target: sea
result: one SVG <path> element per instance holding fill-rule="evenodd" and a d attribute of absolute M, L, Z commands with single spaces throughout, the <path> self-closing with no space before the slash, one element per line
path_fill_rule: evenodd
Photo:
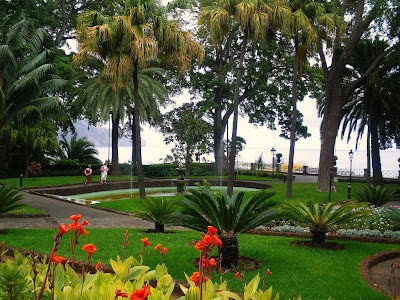
<path fill-rule="evenodd" d="M 385 177 L 398 177 L 399 167 L 400 150 L 394 149 L 380 151 L 381 163 L 382 168 Z M 143 164 L 154 164 L 163 163 L 166 156 L 171 153 L 171 147 L 165 146 L 144 146 L 142 149 L 142 156 Z M 312 169 L 318 168 L 320 154 L 318 149 L 295 149 L 294 165 L 307 166 Z M 237 161 L 241 164 L 248 163 L 253 163 L 262 155 L 263 161 L 267 164 L 272 163 L 272 155 L 269 149 L 253 148 L 250 147 L 239 153 Z M 367 165 L 367 155 L 366 150 L 353 150 L 354 154 L 352 162 L 352 174 L 362 175 Z M 349 150 L 336 150 L 335 154 L 338 158 L 336 166 L 345 173 L 350 169 L 350 165 Z M 132 151 L 132 147 L 119 147 L 119 162 L 127 162 L 131 160 Z M 98 157 L 103 161 L 111 158 L 111 151 L 109 147 L 96 147 L 99 153 Z M 287 164 L 289 153 L 289 149 L 280 149 L 279 152 L 282 153 L 282 162 Z M 212 155 L 205 155 L 200 158 L 202 162 L 211 162 L 214 160 Z"/>

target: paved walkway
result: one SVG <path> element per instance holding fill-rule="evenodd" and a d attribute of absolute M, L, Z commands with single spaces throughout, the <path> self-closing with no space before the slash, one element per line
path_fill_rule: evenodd
<path fill-rule="evenodd" d="M 70 223 L 69 215 L 81 214 L 83 219 L 88 220 L 90 228 L 144 228 L 146 229 L 154 227 L 153 223 L 126 215 L 102 210 L 86 206 L 58 200 L 32 194 L 27 191 L 22 191 L 24 198 L 20 202 L 35 208 L 48 212 L 51 217 L 35 218 L 1 218 L 0 229 L 11 228 L 58 228 L 59 224 L 64 223 Z"/>

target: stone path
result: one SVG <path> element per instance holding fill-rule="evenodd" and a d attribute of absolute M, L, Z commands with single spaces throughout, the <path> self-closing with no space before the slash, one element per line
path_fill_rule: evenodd
<path fill-rule="evenodd" d="M 81 214 L 83 219 L 88 220 L 90 228 L 141 228 L 148 229 L 154 227 L 153 223 L 129 216 L 130 215 L 112 212 L 64 201 L 49 198 L 32 194 L 27 191 L 22 191 L 24 198 L 20 202 L 35 208 L 48 212 L 51 217 L 35 218 L 0 218 L 0 229 L 11 228 L 58 228 L 59 224 L 64 223 L 70 223 L 69 215 Z"/>

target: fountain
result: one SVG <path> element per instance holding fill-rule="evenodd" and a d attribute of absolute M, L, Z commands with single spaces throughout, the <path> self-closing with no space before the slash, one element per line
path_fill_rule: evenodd
<path fill-rule="evenodd" d="M 185 169 L 180 164 L 176 169 L 178 173 L 178 177 L 177 179 L 173 179 L 172 181 L 175 185 L 177 189 L 177 194 L 181 194 L 185 192 L 186 188 Z"/>

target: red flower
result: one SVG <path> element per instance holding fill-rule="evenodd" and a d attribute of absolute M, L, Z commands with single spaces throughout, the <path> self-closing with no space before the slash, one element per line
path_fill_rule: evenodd
<path fill-rule="evenodd" d="M 158 251 L 161 247 L 161 244 L 157 244 L 157 245 L 154 249 L 154 251 L 158 249 Z"/>
<path fill-rule="evenodd" d="M 236 272 L 234 276 L 235 278 L 239 278 L 240 277 L 239 272 Z"/>
<path fill-rule="evenodd" d="M 73 222 L 74 220 L 76 224 L 78 221 L 82 216 L 80 214 L 78 215 L 74 215 L 70 216 L 70 218 Z"/>
<path fill-rule="evenodd" d="M 168 250 L 165 246 L 162 251 L 163 253 L 167 253 L 168 251 Z"/>
<path fill-rule="evenodd" d="M 196 286 L 199 286 L 200 273 L 198 272 L 194 272 L 190 278 L 188 279 L 193 282 L 194 282 Z M 203 282 L 205 282 L 209 279 L 207 277 L 203 276 L 203 279 L 202 277 Z"/>
<path fill-rule="evenodd" d="M 79 224 L 77 223 L 72 223 L 68 225 L 68 227 L 75 231 L 76 231 Z"/>
<path fill-rule="evenodd" d="M 268 270 L 267 268 L 266 275 L 268 275 L 272 274 L 272 273 L 269 268 Z"/>
<path fill-rule="evenodd" d="M 207 262 L 206 264 L 206 260 L 204 256 L 202 258 L 203 265 L 204 267 L 211 266 L 216 266 L 216 262 L 214 258 L 210 258 Z"/>
<path fill-rule="evenodd" d="M 53 259 L 56 265 L 60 264 L 61 262 L 65 260 L 65 258 L 60 256 L 56 256 L 56 253 L 53 254 Z"/>
<path fill-rule="evenodd" d="M 129 294 L 121 292 L 121 290 L 116 290 L 115 293 L 116 293 L 116 297 L 120 296 L 121 297 L 126 297 L 127 299 L 128 295 Z"/>
<path fill-rule="evenodd" d="M 131 300 L 143 300 L 147 299 L 147 298 L 150 293 L 150 287 L 149 285 L 145 285 L 143 289 L 139 290 L 135 289 L 137 290 L 133 291 L 129 298 Z"/>
<path fill-rule="evenodd" d="M 144 238 L 140 240 L 144 245 L 145 246 L 150 246 L 151 245 L 150 242 L 149 242 L 147 237 L 145 238 Z"/>
<path fill-rule="evenodd" d="M 87 252 L 88 256 L 92 256 L 93 253 L 97 251 L 97 250 L 93 244 L 87 244 L 83 246 L 82 249 L 83 250 L 85 250 Z"/>
<path fill-rule="evenodd" d="M 102 267 L 102 263 L 100 262 L 98 262 L 95 267 L 95 269 L 96 269 L 100 270 Z"/>
<path fill-rule="evenodd" d="M 87 220 L 83 220 L 82 224 L 83 226 L 87 226 L 89 224 Z"/>
<path fill-rule="evenodd" d="M 218 231 L 218 230 L 211 226 L 206 227 L 208 228 L 208 233 L 210 236 L 215 235 Z"/>
<path fill-rule="evenodd" d="M 214 247 L 216 245 L 218 245 L 220 249 L 222 247 L 222 243 L 219 238 L 215 235 L 212 236 L 213 242 Z"/>
<path fill-rule="evenodd" d="M 81 224 L 77 224 L 79 228 L 79 235 L 82 234 L 84 234 L 86 237 L 88 234 L 88 233 Z"/>
<path fill-rule="evenodd" d="M 66 224 L 62 223 L 59 227 L 59 236 L 63 236 L 61 235 L 65 234 L 69 232 L 69 229 Z"/>

